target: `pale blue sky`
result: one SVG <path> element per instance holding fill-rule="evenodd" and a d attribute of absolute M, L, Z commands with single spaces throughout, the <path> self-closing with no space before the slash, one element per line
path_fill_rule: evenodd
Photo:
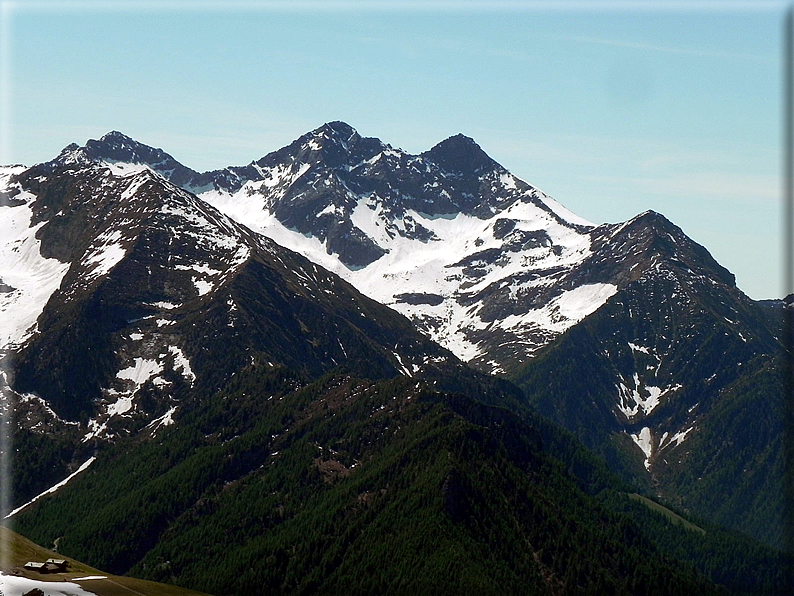
<path fill-rule="evenodd" d="M 754 298 L 782 297 L 781 142 L 783 16 L 786 3 L 509 3 L 367 2 L 305 3 L 255 2 L 2 2 L 2 162 L 31 164 L 52 158 L 69 142 L 81 143 L 115 129 L 164 150 L 193 169 L 204 170 L 251 162 L 329 120 L 345 120 L 360 132 L 417 154 L 458 131 L 471 136 L 498 162 L 594 223 L 622 221 L 650 208 L 665 214 L 736 274 L 739 286 Z"/>

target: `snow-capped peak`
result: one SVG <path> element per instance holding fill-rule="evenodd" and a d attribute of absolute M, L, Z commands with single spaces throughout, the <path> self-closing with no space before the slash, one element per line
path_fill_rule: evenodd
<path fill-rule="evenodd" d="M 611 260 L 612 240 L 621 230 L 655 214 L 648 212 L 621 226 L 596 226 L 569 211 L 550 196 L 504 169 L 471 138 L 458 133 L 417 156 L 372 138 L 362 137 L 345 122 L 328 122 L 286 146 L 244 166 L 197 174 L 166 154 L 113 131 L 81 148 L 72 145 L 64 154 L 108 168 L 112 174 L 137 181 L 140 173 L 164 178 L 192 192 L 233 219 L 339 274 L 365 293 L 409 316 L 422 330 L 464 359 L 492 372 L 508 371 L 532 356 L 533 352 L 603 304 L 623 281 L 636 278 L 638 269 L 615 276 L 604 263 Z"/>
<path fill-rule="evenodd" d="M 572 214 L 546 194 L 518 178 L 496 163 L 469 136 L 452 136 L 421 155 L 412 155 L 374 139 L 362 138 L 347 124 L 333 121 L 254 163 L 256 174 L 235 187 L 218 185 L 198 195 L 235 219 L 341 275 L 366 294 L 409 316 L 420 328 L 462 358 L 491 371 L 506 371 L 507 361 L 525 360 L 534 350 L 596 308 L 614 292 L 614 285 L 601 283 L 572 301 L 561 297 L 568 290 L 560 283 L 589 256 L 592 224 Z M 499 326 L 508 334 L 514 347 L 497 357 L 485 336 Z M 562 305 L 579 304 L 574 310 Z"/>

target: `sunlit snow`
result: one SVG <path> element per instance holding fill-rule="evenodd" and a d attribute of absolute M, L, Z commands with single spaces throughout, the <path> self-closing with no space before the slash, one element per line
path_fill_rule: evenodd
<path fill-rule="evenodd" d="M 82 464 L 78 469 L 63 480 L 36 496 L 26 503 L 18 507 L 6 515 L 6 519 L 11 517 L 20 511 L 32 504 L 45 495 L 53 493 L 65 485 L 76 476 L 86 469 L 96 460 L 96 456 L 92 456 Z"/>
<path fill-rule="evenodd" d="M 211 282 L 193 277 L 192 280 L 197 292 L 199 296 L 203 296 L 209 293 L 213 290 L 214 286 Z"/>
<path fill-rule="evenodd" d="M 561 223 L 554 215 L 519 197 L 494 217 L 483 219 L 461 213 L 432 216 L 408 209 L 402 218 L 391 219 L 377 197 L 368 194 L 358 197 L 349 217 L 354 225 L 387 253 L 364 268 L 348 268 L 317 238 L 286 228 L 269 210 L 274 198 L 258 183 L 247 183 L 240 191 L 230 194 L 216 190 L 202 193 L 201 197 L 229 216 L 345 278 L 365 294 L 414 319 L 427 334 L 467 362 L 482 355 L 484 350 L 469 334 L 489 326 L 551 337 L 563 331 L 600 307 L 617 289 L 613 284 L 587 284 L 562 293 L 545 305 L 520 315 L 510 315 L 489 323 L 482 321 L 478 310 L 460 305 L 462 287 L 471 295 L 495 283 L 505 283 L 511 297 L 554 282 L 540 276 L 531 281 L 513 282 L 532 269 L 540 271 L 554 267 L 570 270 L 590 255 L 590 236 Z M 463 266 L 455 266 L 467 257 L 491 248 L 501 249 L 505 239 L 495 237 L 494 224 L 503 217 L 514 220 L 515 231 L 522 233 L 546 233 L 555 251 L 545 244 L 515 252 L 505 250 L 498 263 L 482 265 L 484 275 L 467 279 Z M 410 304 L 396 300 L 395 295 L 406 292 L 443 296 L 441 304 Z M 534 191 L 555 214 L 578 225 L 592 226 L 538 191 Z M 410 231 L 415 227 L 429 231 L 430 241 L 413 238 Z M 516 183 L 512 175 L 505 174 L 498 182 L 514 190 Z M 320 212 L 344 216 L 341 206 L 329 205 Z M 540 346 L 527 342 L 526 352 Z M 286 170 L 279 175 L 279 182 L 287 179 Z"/>
<path fill-rule="evenodd" d="M 163 371 L 163 365 L 159 362 L 155 360 L 145 359 L 139 357 L 134 359 L 134 365 L 119 371 L 115 376 L 120 379 L 132 381 L 134 388 L 129 393 L 134 394 L 146 381 Z"/>
<path fill-rule="evenodd" d="M 632 350 L 632 351 L 641 352 L 646 354 L 650 354 L 649 349 L 646 347 L 637 345 L 630 342 L 628 342 L 628 344 Z"/>
<path fill-rule="evenodd" d="M 181 371 L 184 378 L 191 382 L 191 386 L 195 379 L 195 375 L 191 368 L 190 363 L 188 359 L 179 347 L 172 345 L 168 347 L 169 352 L 174 356 L 174 370 Z"/>
<path fill-rule="evenodd" d="M 671 437 L 670 442 L 668 446 L 673 443 L 679 445 L 686 439 L 688 435 L 695 427 L 691 427 L 683 431 L 680 431 Z"/>
<path fill-rule="evenodd" d="M 69 264 L 40 256 L 40 242 L 34 235 L 46 222 L 41 222 L 31 227 L 32 211 L 30 204 L 36 198 L 28 192 L 21 192 L 14 200 L 24 202 L 15 206 L 0 206 L 0 282 L 9 287 L 10 291 L 0 291 L 0 351 L 20 345 L 32 332 L 37 319 L 53 292 L 58 289 L 64 276 L 69 268 Z"/>
<path fill-rule="evenodd" d="M 40 589 L 44 596 L 96 596 L 96 593 L 85 590 L 77 584 L 70 582 L 55 582 L 36 580 L 18 576 L 6 575 L 0 573 L 0 593 L 4 596 L 23 596 L 36 589 Z"/>
<path fill-rule="evenodd" d="M 119 230 L 115 230 L 98 236 L 93 246 L 89 249 L 87 257 L 84 262 L 89 270 L 86 275 L 90 278 L 96 278 L 105 275 L 117 264 L 122 260 L 126 253 L 126 249 L 119 242 L 122 238 L 122 232 Z"/>
<path fill-rule="evenodd" d="M 153 434 L 157 432 L 161 428 L 169 426 L 174 424 L 173 415 L 176 411 L 177 407 L 173 405 L 167 412 L 158 418 L 154 420 L 147 425 L 147 428 L 150 428 Z"/>
<path fill-rule="evenodd" d="M 179 308 L 180 305 L 165 301 L 155 302 L 150 304 L 162 309 L 169 310 Z"/>
<path fill-rule="evenodd" d="M 124 177 L 135 175 L 145 171 L 151 171 L 151 169 L 148 165 L 136 163 L 118 162 L 109 160 L 105 160 L 100 163 L 110 169 L 113 175 Z"/>
<path fill-rule="evenodd" d="M 650 459 L 652 452 L 652 434 L 650 428 L 644 426 L 638 434 L 630 434 L 632 439 L 642 451 L 644 453 L 645 457 L 644 465 L 646 469 L 650 469 Z"/>

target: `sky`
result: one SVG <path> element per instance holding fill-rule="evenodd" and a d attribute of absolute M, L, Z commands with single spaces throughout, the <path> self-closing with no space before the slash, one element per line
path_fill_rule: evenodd
<path fill-rule="evenodd" d="M 783 224 L 783 18 L 788 5 L 782 2 L 632 2 L 410 1 L 134 1 L 0 1 L 0 163 L 35 164 L 55 157 L 63 147 L 118 130 L 146 144 L 164 149 L 183 164 L 200 171 L 250 163 L 328 121 L 342 120 L 367 135 L 416 154 L 459 132 L 471 137 L 495 160 L 592 223 L 621 222 L 649 209 L 663 213 L 736 275 L 738 286 L 754 299 L 783 297 Z"/>

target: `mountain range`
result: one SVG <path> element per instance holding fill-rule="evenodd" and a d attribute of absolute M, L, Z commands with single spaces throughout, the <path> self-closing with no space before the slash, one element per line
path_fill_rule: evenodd
<path fill-rule="evenodd" d="M 592 225 L 496 163 L 471 139 L 459 134 L 416 156 L 359 134 L 344 122 L 331 122 L 248 165 L 200 173 L 118 132 L 65 149 L 48 163 L 0 168 L 0 347 L 3 394 L 16 401 L 15 505 L 21 506 L 80 468 L 68 484 L 20 509 L 12 518 L 23 533 L 42 543 L 54 541 L 91 565 L 216 593 L 242 593 L 258 584 L 263 592 L 352 591 L 490 591 L 499 586 L 530 586 L 539 593 L 720 590 L 775 592 L 789 580 L 785 546 L 783 388 L 788 349 L 782 324 L 790 301 L 753 301 L 736 287 L 734 276 L 671 222 L 651 210 L 621 224 Z M 659 522 L 632 493 L 644 493 L 694 521 L 698 531 Z M 754 561 L 755 575 L 726 572 L 740 561 Z M 575 544 L 596 541 L 602 554 L 586 555 Z M 396 548 L 395 564 L 376 572 L 379 561 Z M 679 574 L 669 566 L 691 559 Z M 437 524 L 445 530 L 422 543 Z"/>

